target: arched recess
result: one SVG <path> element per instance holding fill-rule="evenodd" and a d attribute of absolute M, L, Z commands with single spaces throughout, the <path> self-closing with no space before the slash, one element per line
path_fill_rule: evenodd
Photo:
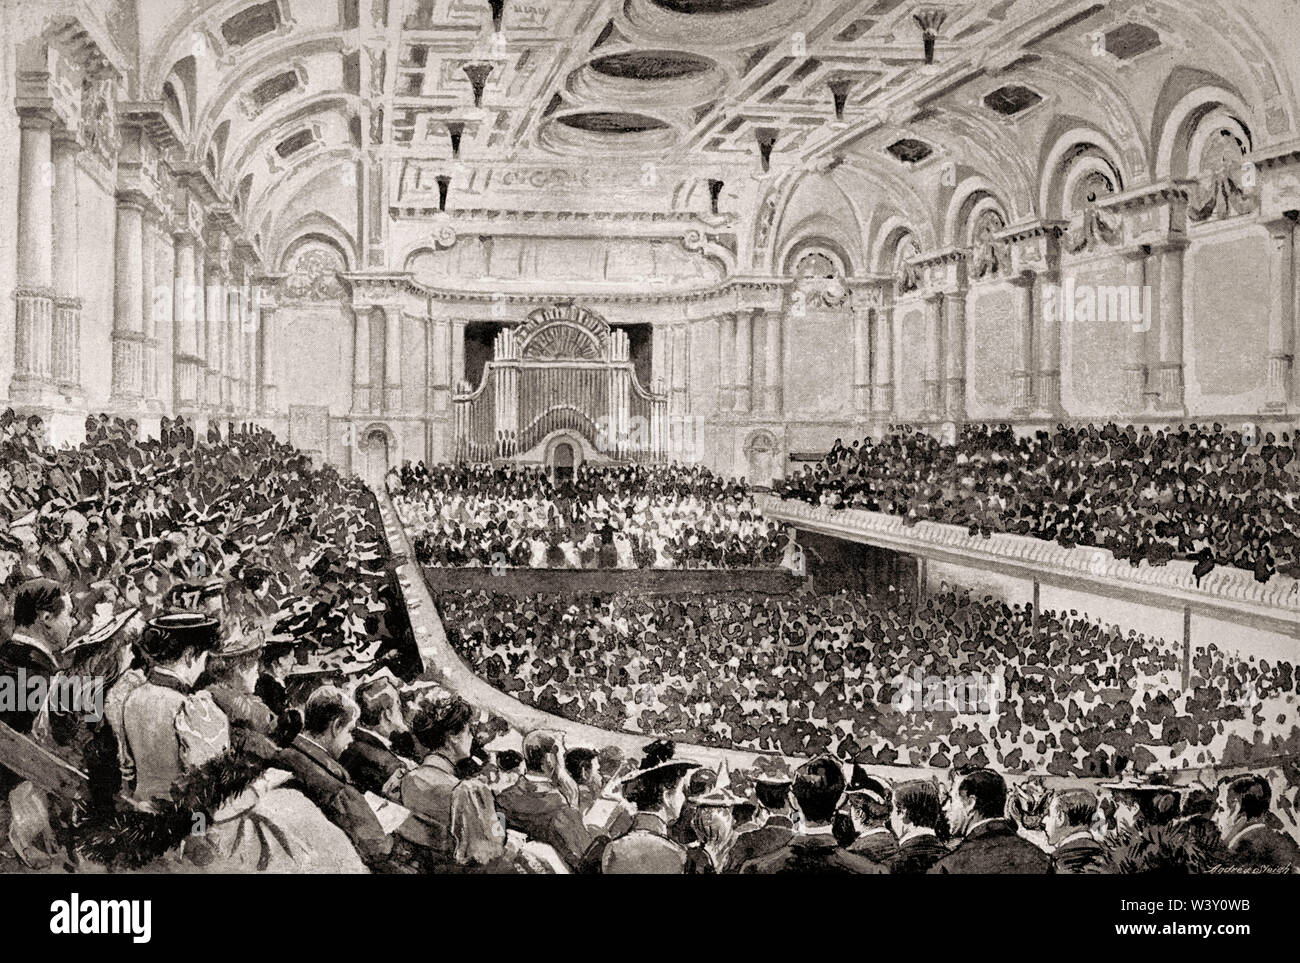
<path fill-rule="evenodd" d="M 911 252 L 919 252 L 920 245 L 910 222 L 895 214 L 883 221 L 877 230 L 872 246 L 872 271 L 882 275 L 895 276 L 900 257 Z"/>
<path fill-rule="evenodd" d="M 568 446 L 572 455 L 572 467 L 574 471 L 585 462 L 592 460 L 595 451 L 580 433 L 567 430 L 558 430 L 547 435 L 539 445 L 542 464 L 551 472 L 556 462 L 557 450 L 564 446 Z"/>
<path fill-rule="evenodd" d="M 969 247 L 975 218 L 987 210 L 994 210 L 1006 225 L 1008 208 L 993 185 L 985 177 L 967 177 L 959 183 L 950 200 L 944 217 L 942 245 L 946 247 Z"/>
<path fill-rule="evenodd" d="M 1052 219 L 1068 218 L 1070 214 L 1108 194 L 1119 193 L 1125 189 L 1126 177 L 1115 159 L 1119 154 L 1107 136 L 1091 128 L 1075 128 L 1060 136 L 1047 153 L 1041 173 L 1039 208 L 1044 217 Z"/>
<path fill-rule="evenodd" d="M 835 273 L 841 278 L 852 276 L 861 265 L 860 261 L 856 262 L 839 238 L 815 230 L 801 231 L 798 236 L 791 241 L 779 260 L 781 277 L 794 277 L 799 264 L 810 256 L 820 256 L 826 258 L 831 264 Z"/>
<path fill-rule="evenodd" d="M 1234 136 L 1245 138 L 1247 152 L 1253 147 L 1254 131 L 1258 129 L 1258 120 L 1246 103 L 1233 92 L 1222 86 L 1203 86 L 1188 92 L 1174 104 L 1163 119 L 1158 136 L 1156 154 L 1156 176 L 1161 179 L 1194 177 L 1203 158 L 1207 140 L 1217 127 L 1232 127 Z"/>
<path fill-rule="evenodd" d="M 765 269 L 769 271 L 780 271 L 786 264 L 792 250 L 810 238 L 816 237 L 840 252 L 840 256 L 847 266 L 861 265 L 864 261 L 861 240 L 863 233 L 862 223 L 848 192 L 831 175 L 808 172 L 793 180 L 774 214 L 772 231 L 773 237 Z"/>
<path fill-rule="evenodd" d="M 751 433 L 746 439 L 743 446 L 746 468 L 746 476 L 750 485 L 757 487 L 766 487 L 771 485 L 773 481 L 781 477 L 781 466 L 784 461 L 782 449 L 773 433 L 765 429 L 760 429 Z"/>
<path fill-rule="evenodd" d="M 360 456 L 360 465 L 353 464 L 354 473 L 360 474 L 372 488 L 380 489 L 384 483 L 384 478 L 389 469 L 402 463 L 399 439 L 389 426 L 381 422 L 370 422 L 357 432 L 357 452 Z"/>
<path fill-rule="evenodd" d="M 316 212 L 300 219 L 284 234 L 285 242 L 268 253 L 270 263 L 278 265 L 280 271 L 284 271 L 294 255 L 304 246 L 311 243 L 323 244 L 337 251 L 347 271 L 354 270 L 358 263 L 355 245 L 351 235 L 333 218 L 322 212 Z"/>

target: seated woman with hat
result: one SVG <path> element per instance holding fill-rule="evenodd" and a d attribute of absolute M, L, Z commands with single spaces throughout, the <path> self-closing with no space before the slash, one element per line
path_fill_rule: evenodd
<path fill-rule="evenodd" d="M 266 736 L 274 735 L 280 719 L 254 692 L 260 670 L 260 659 L 263 647 L 262 640 L 253 634 L 227 638 L 219 648 L 210 653 L 206 669 L 199 683 L 226 715 L 232 726 L 242 726 Z"/>
<path fill-rule="evenodd" d="M 212 653 L 223 647 L 218 621 L 198 612 L 174 612 L 149 621 L 140 645 L 151 666 L 146 680 L 130 692 L 121 711 L 125 743 L 136 770 L 135 800 L 146 810 L 171 797 L 173 787 L 230 749 L 230 723 L 209 692 L 193 690 Z M 198 863 L 211 872 L 269 871 L 274 872 L 367 872 L 352 843 L 300 792 L 282 787 L 291 775 L 281 770 L 268 770 L 228 801 L 211 812 L 195 812 L 195 831 L 187 838 L 184 847 L 169 854 L 168 860 Z"/>
<path fill-rule="evenodd" d="M 602 859 L 602 873 L 607 874 L 685 874 L 688 862 L 687 850 L 669 837 L 669 829 L 678 819 L 686 802 L 685 785 L 689 774 L 699 767 L 693 763 L 672 758 L 675 748 L 671 741 L 661 740 L 649 744 L 640 768 L 624 778 L 621 785 L 623 796 L 638 809 L 629 833 L 607 844 Z"/>

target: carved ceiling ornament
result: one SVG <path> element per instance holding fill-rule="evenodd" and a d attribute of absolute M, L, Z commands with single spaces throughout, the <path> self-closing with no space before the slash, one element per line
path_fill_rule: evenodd
<path fill-rule="evenodd" d="M 319 301 L 336 300 L 343 296 L 344 292 L 337 273 L 346 270 L 342 256 L 332 248 L 323 244 L 310 244 L 302 248 L 297 254 L 283 283 L 286 294 L 293 299 L 309 301 Z"/>
<path fill-rule="evenodd" d="M 796 263 L 794 272 L 796 289 L 802 297 L 805 303 L 811 306 L 831 309 L 843 307 L 849 300 L 850 292 L 844 281 L 843 270 L 837 259 L 828 252 L 819 249 L 805 252 Z"/>

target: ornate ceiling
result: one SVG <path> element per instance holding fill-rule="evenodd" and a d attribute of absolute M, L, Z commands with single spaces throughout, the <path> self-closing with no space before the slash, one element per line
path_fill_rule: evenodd
<path fill-rule="evenodd" d="M 1016 151 L 1016 129 L 1050 122 L 1068 103 L 1090 111 L 1101 130 L 1131 131 L 1141 126 L 1126 108 L 1126 66 L 1202 45 L 1236 51 L 1233 59 L 1268 64 L 1278 55 L 1225 4 L 1198 21 L 1173 4 L 1127 0 L 218 0 L 119 0 L 108 21 L 115 36 L 138 36 L 137 67 L 129 79 L 131 100 L 161 103 L 190 162 L 204 167 L 250 231 L 266 241 L 310 220 L 337 222 L 358 249 L 385 236 L 371 227 L 385 218 L 440 209 L 590 211 L 610 208 L 650 218 L 672 211 L 757 210 L 770 180 L 794 171 L 852 168 L 901 204 L 916 192 L 915 172 L 950 164 L 959 141 L 969 162 L 1036 207 L 1035 158 Z M 1142 166 L 1140 134 L 1110 145 L 1131 170 Z"/>

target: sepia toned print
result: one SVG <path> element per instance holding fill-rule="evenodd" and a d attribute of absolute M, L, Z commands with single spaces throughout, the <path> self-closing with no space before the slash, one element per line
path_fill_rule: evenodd
<path fill-rule="evenodd" d="M 804 875 L 1292 875 L 1300 865 L 1300 249 L 1300 20 L 1288 0 L 106 0 L 4 1 L 0 18 L 0 271 L 0 404 L 0 869 L 9 874 Z M 99 900 L 70 889 L 51 905 L 52 934 L 111 933 L 151 941 L 152 902 Z M 1119 911 L 1141 921 L 1154 894 L 1135 889 Z"/>

